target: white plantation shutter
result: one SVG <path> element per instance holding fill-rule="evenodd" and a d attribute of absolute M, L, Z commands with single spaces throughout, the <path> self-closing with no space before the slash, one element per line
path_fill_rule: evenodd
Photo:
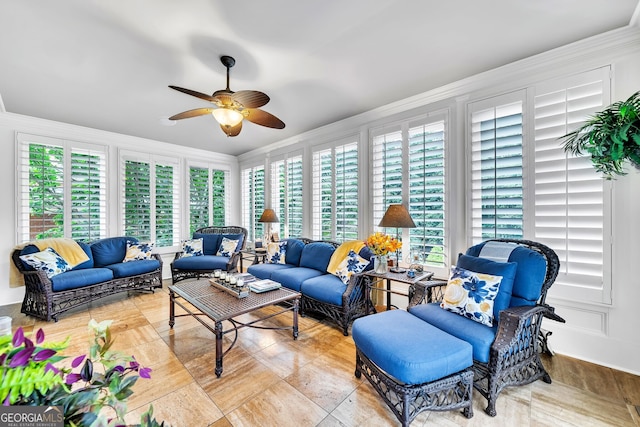
<path fill-rule="evenodd" d="M 410 124 L 408 150 L 409 174 L 409 212 L 417 228 L 408 229 L 410 246 L 403 244 L 403 251 L 410 251 L 412 262 L 417 258 L 430 267 L 438 267 L 443 268 L 448 265 L 445 255 L 445 145 L 446 138 L 445 131 L 445 119 L 423 124 Z"/>
<path fill-rule="evenodd" d="M 318 239 L 342 241 L 357 239 L 358 235 L 358 157 L 357 142 L 344 143 L 328 149 L 313 152 L 313 203 L 312 214 L 313 222 L 312 229 L 314 239 Z"/>
<path fill-rule="evenodd" d="M 39 238 L 56 237 L 68 237 L 83 241 L 90 241 L 106 236 L 106 148 L 103 146 L 19 133 L 17 137 L 18 145 L 18 166 L 17 171 L 18 193 L 17 214 L 18 218 L 17 237 L 19 243 Z"/>
<path fill-rule="evenodd" d="M 610 184 L 597 174 L 587 156 L 577 157 L 565 153 L 558 138 L 574 130 L 588 117 L 610 104 L 609 84 L 609 67 L 562 80 L 546 83 L 535 87 L 534 105 L 535 123 L 535 238 L 551 247 L 559 256 L 561 263 L 560 273 L 552 290 L 554 296 L 590 302 L 611 303 L 611 285 L 608 272 L 610 263 L 610 226 L 608 222 L 610 208 L 607 203 Z"/>
<path fill-rule="evenodd" d="M 157 246 L 171 246 L 179 243 L 179 203 L 178 186 L 176 168 L 172 165 L 155 164 L 155 241 Z"/>
<path fill-rule="evenodd" d="M 227 216 L 226 207 L 228 204 L 228 192 L 226 187 L 228 182 L 228 171 L 205 166 L 189 166 L 189 224 L 190 236 L 197 229 L 211 225 L 218 226 L 222 226 L 227 225 Z"/>
<path fill-rule="evenodd" d="M 230 205 L 229 194 L 227 188 L 229 181 L 229 170 L 210 169 L 211 181 L 211 217 L 210 224 L 217 226 L 222 226 L 229 225 L 229 216 L 226 207 Z"/>
<path fill-rule="evenodd" d="M 248 236 L 249 240 L 253 240 L 260 238 L 264 235 L 264 225 L 258 221 L 265 207 L 265 175 L 264 166 L 257 166 L 248 168 L 242 170 L 241 174 L 242 202 L 242 217 L 243 225 L 248 231 Z"/>
<path fill-rule="evenodd" d="M 271 162 L 271 189 L 272 201 L 271 206 L 276 212 L 280 221 L 280 226 L 279 230 L 281 238 L 302 236 L 302 222 L 303 218 L 302 201 L 303 186 L 302 155 L 290 157 L 280 160 Z"/>
<path fill-rule="evenodd" d="M 495 237 L 523 238 L 523 162 L 522 153 L 523 131 L 523 109 L 524 91 L 470 104 L 469 108 L 471 125 L 471 235 L 474 243 Z"/>
<path fill-rule="evenodd" d="M 402 203 L 403 161 L 403 142 L 402 133 L 399 125 L 397 126 L 380 129 L 372 131 L 372 146 L 371 189 L 373 198 L 372 209 L 373 225 L 377 230 L 380 222 L 389 204 L 397 204 Z"/>

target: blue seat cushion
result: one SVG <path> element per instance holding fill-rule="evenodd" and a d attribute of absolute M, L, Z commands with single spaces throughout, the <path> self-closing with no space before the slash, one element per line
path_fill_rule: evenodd
<path fill-rule="evenodd" d="M 357 348 L 382 370 L 399 381 L 408 385 L 428 383 L 461 371 L 472 365 L 472 349 L 470 344 L 442 331 L 404 310 L 392 310 L 359 318 L 354 321 L 352 329 L 352 336 Z"/>
<path fill-rule="evenodd" d="M 458 259 L 457 266 L 477 273 L 492 275 L 503 276 L 499 286 L 498 293 L 494 299 L 493 314 L 495 325 L 499 320 L 499 313 L 510 306 L 512 295 L 513 284 L 518 264 L 514 262 L 498 262 L 483 258 L 460 254 Z"/>
<path fill-rule="evenodd" d="M 172 267 L 176 269 L 189 270 L 213 270 L 217 269 L 226 270 L 229 259 L 228 257 L 212 255 L 204 255 L 200 256 L 184 257 L 173 261 Z"/>
<path fill-rule="evenodd" d="M 105 267 L 113 271 L 114 278 L 128 277 L 151 272 L 160 268 L 160 262 L 154 258 L 150 260 L 139 260 L 113 264 Z"/>
<path fill-rule="evenodd" d="M 71 270 L 57 275 L 51 278 L 52 286 L 52 290 L 55 292 L 62 291 L 84 287 L 108 281 L 114 278 L 113 271 L 107 268 L 93 268 L 87 269 Z"/>
<path fill-rule="evenodd" d="M 260 279 L 271 279 L 272 273 L 276 271 L 285 269 L 294 268 L 294 265 L 284 264 L 260 263 L 262 264 L 254 264 L 250 266 L 247 270 L 247 272 Z"/>
<path fill-rule="evenodd" d="M 336 305 L 337 306 L 342 306 L 342 298 L 347 286 L 340 278 L 332 274 L 323 274 L 323 275 L 311 278 L 304 281 L 301 286 L 301 291 L 304 295 L 319 301 Z"/>
<path fill-rule="evenodd" d="M 219 248 L 220 244 L 222 240 L 222 234 L 200 233 L 193 233 L 193 239 L 197 239 L 202 238 L 203 240 L 203 251 L 204 255 L 215 255 Z"/>
<path fill-rule="evenodd" d="M 131 237 L 113 237 L 109 238 L 101 239 L 90 244 L 90 246 L 93 256 L 95 267 L 104 267 L 108 265 L 119 263 L 123 261 L 125 257 L 127 249 L 127 240 L 138 244 L 138 239 Z"/>
<path fill-rule="evenodd" d="M 413 315 L 449 334 L 454 336 L 471 344 L 473 348 L 473 359 L 483 363 L 488 363 L 490 348 L 495 339 L 497 331 L 497 326 L 491 327 L 487 326 L 441 308 L 438 303 L 430 303 L 428 304 L 421 304 L 410 308 L 409 312 Z"/>
<path fill-rule="evenodd" d="M 295 239 L 287 239 L 287 243 L 285 259 L 286 263 L 296 266 L 299 266 L 301 254 L 305 246 L 305 243 L 299 240 Z"/>
<path fill-rule="evenodd" d="M 538 252 L 523 246 L 517 246 L 510 254 L 507 262 L 514 262 L 518 264 L 514 281 L 510 306 L 531 306 L 535 305 L 540 296 L 542 287 L 546 274 L 546 260 L 544 256 Z M 486 241 L 469 248 L 465 254 L 478 257 Z"/>
<path fill-rule="evenodd" d="M 301 290 L 301 284 L 306 280 L 324 274 L 324 273 L 312 268 L 298 267 L 294 267 L 290 268 L 280 269 L 272 272 L 271 279 L 282 284 L 284 286 L 298 292 Z"/>
<path fill-rule="evenodd" d="M 313 242 L 308 244 L 303 248 L 299 263 L 300 267 L 304 267 L 314 269 L 319 271 L 322 273 L 326 273 L 332 255 L 335 250 L 334 246 L 328 243 L 320 242 Z"/>

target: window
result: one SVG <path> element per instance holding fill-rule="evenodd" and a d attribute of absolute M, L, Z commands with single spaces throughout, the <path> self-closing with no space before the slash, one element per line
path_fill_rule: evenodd
<path fill-rule="evenodd" d="M 210 167 L 203 167 L 189 166 L 189 222 L 190 236 L 197 229 L 211 225 L 218 226 L 222 226 L 227 225 L 227 216 L 226 212 L 227 200 L 227 194 L 226 185 L 228 181 L 228 171 L 214 169 Z"/>
<path fill-rule="evenodd" d="M 20 242 L 49 237 L 68 237 L 82 241 L 92 241 L 106 236 L 106 149 L 101 146 L 24 134 L 17 134 L 19 159 L 18 175 L 19 191 L 18 216 L 19 220 L 18 238 Z"/>
<path fill-rule="evenodd" d="M 257 166 L 248 168 L 242 170 L 241 176 L 242 194 L 242 217 L 243 225 L 248 231 L 248 240 L 254 240 L 257 238 L 262 238 L 265 232 L 264 224 L 258 221 L 265 207 L 265 175 L 264 166 Z"/>
<path fill-rule="evenodd" d="M 474 244 L 490 238 L 523 238 L 523 169 L 522 165 L 523 123 L 523 92 L 503 96 L 472 104 L 470 108 L 471 114 L 471 210 L 472 224 L 471 233 Z"/>
<path fill-rule="evenodd" d="M 417 227 L 401 230 L 403 246 L 401 250 L 402 257 L 406 262 L 426 264 L 433 268 L 446 268 L 445 245 L 445 130 L 446 116 L 442 114 L 434 114 L 430 117 L 409 121 L 372 131 L 372 214 L 374 227 L 380 222 L 389 204 L 404 203 Z"/>
<path fill-rule="evenodd" d="M 312 226 L 314 239 L 342 241 L 358 239 L 358 157 L 357 142 L 349 142 L 327 149 L 313 152 L 313 222 Z"/>
<path fill-rule="evenodd" d="M 272 206 L 276 212 L 280 221 L 280 229 L 281 237 L 300 237 L 303 233 L 302 227 L 303 215 L 303 179 L 302 156 L 298 155 L 277 161 L 271 162 L 271 182 Z"/>
<path fill-rule="evenodd" d="M 124 235 L 134 237 L 143 241 L 154 241 L 158 247 L 178 245 L 180 239 L 179 226 L 179 195 L 178 166 L 175 161 L 147 156 L 123 155 L 122 160 L 123 211 L 122 218 Z"/>
<path fill-rule="evenodd" d="M 535 120 L 535 238 L 551 247 L 559 256 L 561 263 L 560 273 L 552 290 L 553 295 L 590 302 L 611 303 L 611 278 L 604 272 L 609 270 L 611 254 L 610 249 L 610 207 L 608 203 L 611 183 L 604 180 L 594 169 L 588 157 L 574 157 L 564 152 L 558 138 L 575 129 L 590 116 L 610 104 L 609 82 L 609 67 L 565 79 L 546 83 L 534 88 L 533 104 Z"/>

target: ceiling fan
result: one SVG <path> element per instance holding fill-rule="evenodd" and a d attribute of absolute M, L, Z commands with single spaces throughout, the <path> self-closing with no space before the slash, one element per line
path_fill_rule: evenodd
<path fill-rule="evenodd" d="M 229 69 L 235 65 L 235 58 L 226 55 L 220 57 L 221 62 L 227 69 L 227 82 L 226 89 L 216 91 L 211 95 L 171 85 L 169 87 L 173 89 L 213 103 L 217 108 L 201 108 L 185 111 L 172 116 L 168 120 L 177 120 L 212 114 L 225 134 L 229 137 L 237 136 L 242 128 L 242 123 L 244 119 L 259 125 L 277 129 L 282 129 L 286 126 L 279 118 L 259 108 L 268 103 L 270 99 L 265 93 L 251 90 L 247 90 L 235 92 L 230 90 L 229 83 Z"/>

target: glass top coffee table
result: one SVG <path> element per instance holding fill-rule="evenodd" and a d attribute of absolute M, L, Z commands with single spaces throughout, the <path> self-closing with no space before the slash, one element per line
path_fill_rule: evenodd
<path fill-rule="evenodd" d="M 301 294 L 283 287 L 278 289 L 260 293 L 250 292 L 249 296 L 242 298 L 238 298 L 211 285 L 206 277 L 199 279 L 188 279 L 169 286 L 169 293 L 170 301 L 169 326 L 173 328 L 176 317 L 187 316 L 192 316 L 208 329 L 216 335 L 216 365 L 215 372 L 217 377 L 221 376 L 223 369 L 223 356 L 232 349 L 238 339 L 238 330 L 244 327 L 251 327 L 265 329 L 291 329 L 295 341 L 298 336 L 298 313 Z M 234 319 L 239 316 L 269 306 L 282 304 L 282 310 L 245 323 Z M 255 324 L 276 316 L 288 311 L 293 311 L 292 326 L 282 327 L 271 327 Z M 223 336 L 231 331 L 235 334 L 231 344 L 227 349 L 223 351 Z M 187 314 L 175 315 L 175 304 L 185 310 Z M 214 322 L 214 329 L 200 317 L 205 316 Z M 233 326 L 227 330 L 223 330 L 223 321 L 228 321 Z M 194 306 L 199 311 L 193 310 Z"/>

